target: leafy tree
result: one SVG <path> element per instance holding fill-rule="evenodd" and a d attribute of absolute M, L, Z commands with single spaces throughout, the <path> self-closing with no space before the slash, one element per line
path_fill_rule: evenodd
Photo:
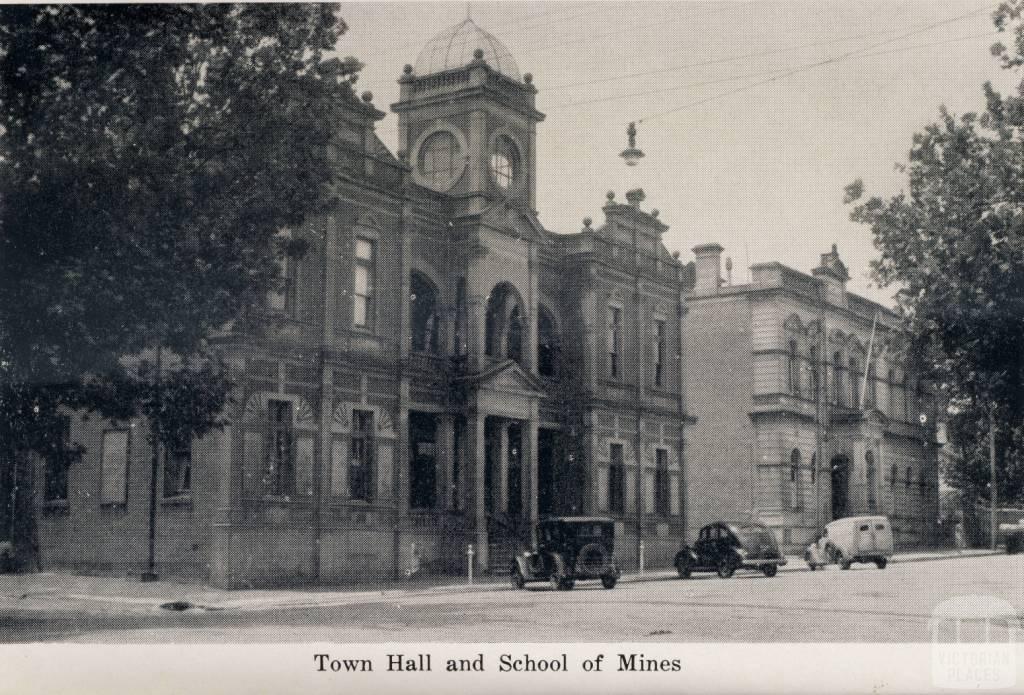
<path fill-rule="evenodd" d="M 963 452 L 963 461 L 944 473 L 946 480 L 973 499 L 989 498 L 988 432 L 990 415 L 996 420 L 1000 501 L 1024 499 L 1024 233 L 1024 89 L 1004 97 L 987 83 L 985 112 L 956 117 L 942 108 L 939 120 L 914 136 L 907 172 L 908 189 L 887 200 L 874 196 L 853 207 L 852 219 L 870 226 L 881 257 L 874 265 L 874 277 L 884 286 L 899 286 L 897 300 L 912 332 L 910 353 L 935 367 L 932 375 L 944 390 L 951 415 L 951 435 Z M 999 30 L 1015 27 L 1015 50 L 998 44 L 992 48 L 1006 69 L 1017 70 L 1024 62 L 1024 30 L 1019 21 L 1024 1 L 1005 2 L 993 16 Z M 847 188 L 847 203 L 859 199 L 863 188 L 859 180 Z"/>
<path fill-rule="evenodd" d="M 331 5 L 260 5 L 0 6 L 0 432 L 0 469 L 8 480 L 28 481 L 27 453 L 45 451 L 61 409 L 93 410 L 109 417 L 164 414 L 153 435 L 169 442 L 214 428 L 229 385 L 224 368 L 210 357 L 205 341 L 212 331 L 242 316 L 276 287 L 279 258 L 302 249 L 276 241 L 279 229 L 300 225 L 325 202 L 331 164 L 327 143 L 337 107 L 351 99 L 360 63 L 332 55 L 346 25 Z M 10 509 L 15 545 L 23 561 L 32 553 L 31 490 L 21 489 Z M 157 399 L 152 369 L 125 356 L 150 354 L 158 346 L 180 367 L 162 377 L 161 398 Z"/>

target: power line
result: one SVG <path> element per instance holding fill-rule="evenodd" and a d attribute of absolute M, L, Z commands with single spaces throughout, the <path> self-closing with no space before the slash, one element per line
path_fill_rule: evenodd
<path fill-rule="evenodd" d="M 840 37 L 832 40 L 811 42 L 802 44 L 752 53 L 683 64 L 654 70 L 637 72 L 599 78 L 583 81 L 549 86 L 545 86 L 545 91 L 572 88 L 610 82 L 625 79 L 648 76 L 692 68 L 740 61 L 752 58 L 757 58 L 813 47 L 877 36 L 892 34 L 896 29 L 872 32 Z"/>
<path fill-rule="evenodd" d="M 781 68 L 776 70 L 771 70 L 683 84 L 665 88 L 631 93 L 575 102 L 554 105 L 545 107 L 548 111 L 641 96 L 678 91 L 689 88 L 714 84 L 767 75 L 776 75 L 780 73 L 795 74 L 790 68 Z M 934 42 L 912 45 L 889 50 L 848 56 L 842 59 L 838 58 L 831 61 L 836 63 L 856 59 L 866 58 L 903 52 L 917 49 L 942 45 L 998 35 L 998 31 L 988 32 Z M 820 65 L 824 63 L 814 63 L 800 68 Z M 734 92 L 727 92 L 722 95 L 715 95 L 713 98 Z M 757 85 L 745 85 L 742 89 Z"/>
<path fill-rule="evenodd" d="M 724 97 L 777 81 L 796 74 L 818 67 L 841 61 L 846 59 L 932 29 L 941 26 L 964 20 L 984 12 L 994 10 L 998 5 L 991 5 L 959 16 L 933 23 L 890 39 L 857 49 L 814 63 L 803 65 L 779 75 L 699 100 L 637 119 L 638 124 L 711 102 Z"/>

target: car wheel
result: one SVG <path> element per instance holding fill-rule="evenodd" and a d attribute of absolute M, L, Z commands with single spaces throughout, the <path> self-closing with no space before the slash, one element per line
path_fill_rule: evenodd
<path fill-rule="evenodd" d="M 841 570 L 849 570 L 852 565 L 852 561 L 841 557 L 839 561 L 839 566 Z"/>
<path fill-rule="evenodd" d="M 685 560 L 680 560 L 676 565 L 677 572 L 680 578 L 685 579 L 689 579 L 691 575 L 691 568 L 689 562 Z"/>
<path fill-rule="evenodd" d="M 775 576 L 778 569 L 777 565 L 773 564 L 768 564 L 763 567 L 762 570 L 765 576 L 766 577 L 771 578 Z"/>
<path fill-rule="evenodd" d="M 616 586 L 617 582 L 617 577 L 609 575 L 606 575 L 601 577 L 602 586 L 606 589 L 612 589 Z"/>
<path fill-rule="evenodd" d="M 876 558 L 875 563 L 880 570 L 886 568 L 887 564 L 887 559 L 883 557 L 879 557 L 881 558 Z"/>
<path fill-rule="evenodd" d="M 818 566 L 816 564 L 812 563 L 808 563 L 809 570 L 812 571 L 812 572 L 816 570 Z"/>
<path fill-rule="evenodd" d="M 717 573 L 720 578 L 727 579 L 731 577 L 735 570 L 735 565 L 731 558 L 724 558 L 719 563 L 717 569 Z"/>
<path fill-rule="evenodd" d="M 511 582 L 513 590 L 520 590 L 524 588 L 525 584 L 525 579 L 518 567 L 514 567 L 511 571 Z"/>
<path fill-rule="evenodd" d="M 570 578 L 562 580 L 561 587 L 563 591 L 570 591 L 574 588 L 575 584 L 575 580 Z"/>

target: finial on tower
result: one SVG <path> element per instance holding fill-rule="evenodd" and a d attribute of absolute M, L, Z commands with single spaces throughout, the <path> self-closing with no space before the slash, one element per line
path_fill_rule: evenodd
<path fill-rule="evenodd" d="M 620 155 L 628 166 L 635 166 L 638 162 L 640 158 L 644 157 L 644 152 L 636 147 L 636 137 L 637 131 L 635 122 L 631 122 L 627 128 L 628 142 L 628 147 Z"/>

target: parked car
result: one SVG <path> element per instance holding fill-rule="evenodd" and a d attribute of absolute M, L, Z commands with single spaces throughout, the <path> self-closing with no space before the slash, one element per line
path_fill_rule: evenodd
<path fill-rule="evenodd" d="M 555 517 L 540 521 L 537 526 L 537 548 L 517 554 L 511 568 L 511 581 L 514 589 L 522 589 L 527 582 L 538 581 L 548 581 L 554 590 L 572 590 L 576 580 L 599 579 L 606 590 L 614 588 L 621 574 L 614 559 L 614 523 L 612 519 L 601 517 Z"/>
<path fill-rule="evenodd" d="M 854 562 L 863 563 L 875 563 L 879 569 L 884 569 L 894 550 L 892 529 L 888 518 L 884 516 L 858 516 L 835 520 L 827 525 L 821 538 L 806 549 L 805 560 L 812 571 L 827 564 L 837 564 L 843 570 L 849 569 Z"/>
<path fill-rule="evenodd" d="M 737 522 L 721 521 L 702 527 L 693 546 L 685 546 L 676 554 L 674 563 L 680 578 L 689 578 L 693 572 L 717 572 L 721 578 L 730 578 L 737 569 L 749 569 L 763 572 L 766 577 L 774 577 L 780 565 L 786 565 L 786 559 L 780 551 L 773 532 L 765 525 L 755 522 Z"/>

